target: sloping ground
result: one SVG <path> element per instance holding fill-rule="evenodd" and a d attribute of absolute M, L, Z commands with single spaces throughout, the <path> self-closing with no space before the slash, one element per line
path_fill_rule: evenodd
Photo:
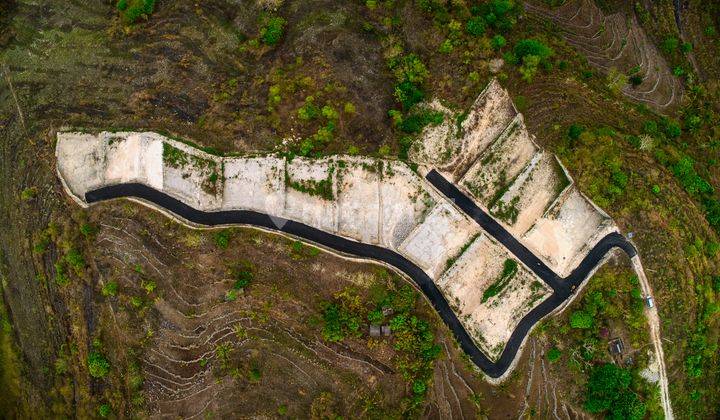
<path fill-rule="evenodd" d="M 407 391 L 401 375 L 394 367 L 396 354 L 389 340 L 378 340 L 371 348 L 366 340 L 348 339 L 341 345 L 324 342 L 312 320 L 323 299 L 354 285 L 366 287 L 368 282 L 377 281 L 377 267 L 355 264 L 322 254 L 312 257 L 290 258 L 291 242 L 283 238 L 259 235 L 249 230 L 234 230 L 229 248 L 222 250 L 213 245 L 212 236 L 172 223 L 139 206 L 108 203 L 98 206 L 92 221 L 99 228 L 93 242 L 98 252 L 97 264 L 104 274 L 104 282 L 116 282 L 118 293 L 108 298 L 117 339 L 118 353 L 137 356 L 139 368 L 134 374 L 141 380 L 145 411 L 138 416 L 152 418 L 273 417 L 282 406 L 290 417 L 305 418 L 321 400 L 329 398 L 333 413 L 348 418 L 363 412 L 369 402 L 394 411 Z M 428 398 L 428 411 L 438 410 L 452 417 L 473 417 L 478 409 L 469 399 L 479 387 L 478 378 L 460 362 L 457 349 L 451 348 L 446 357 L 437 364 L 433 392 Z M 224 297 L 235 281 L 228 272 L 238 265 L 252 268 L 254 278 L 249 287 L 232 302 Z M 433 314 L 426 304 L 425 314 Z"/>
<path fill-rule="evenodd" d="M 607 74 L 612 68 L 625 74 L 635 71 L 644 79 L 641 84 L 634 87 L 629 84 L 622 88 L 623 94 L 634 102 L 641 103 L 660 111 L 673 107 L 679 103 L 683 94 L 681 82 L 673 76 L 670 68 L 655 46 L 649 39 L 634 17 L 629 17 L 619 13 L 606 16 L 592 0 L 569 1 L 558 8 L 550 9 L 525 1 L 525 8 L 529 15 L 554 22 L 561 31 L 563 38 L 581 54 L 587 57 L 589 63 Z"/>
<path fill-rule="evenodd" d="M 453 160 L 441 169 L 447 178 L 452 179 L 481 208 L 488 212 L 554 271 L 559 277 L 565 277 L 603 236 L 618 229 L 610 217 L 577 190 L 571 177 L 556 158 L 539 147 L 527 129 L 522 115 L 517 112 L 509 95 L 497 81 L 492 80 L 475 102 L 452 144 L 458 145 L 457 154 Z M 431 144 L 435 141 L 431 128 L 425 130 L 418 142 Z M 430 146 L 418 146 L 418 150 L 431 150 Z"/>

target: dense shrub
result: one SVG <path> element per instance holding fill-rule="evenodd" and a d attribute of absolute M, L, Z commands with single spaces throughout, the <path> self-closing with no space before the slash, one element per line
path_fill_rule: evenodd
<path fill-rule="evenodd" d="M 584 408 L 591 413 L 608 413 L 608 418 L 617 419 L 638 420 L 644 418 L 646 410 L 646 406 L 630 388 L 632 380 L 631 372 L 614 364 L 606 363 L 592 368 L 586 390 Z"/>
<path fill-rule="evenodd" d="M 466 27 L 466 31 L 470 34 L 474 36 L 481 36 L 485 33 L 486 29 L 486 25 L 484 19 L 479 16 L 475 16 L 468 20 Z"/>
<path fill-rule="evenodd" d="M 124 21 L 128 24 L 132 24 L 141 18 L 147 19 L 154 11 L 155 0 L 119 0 L 116 5 L 116 7 Z"/>
<path fill-rule="evenodd" d="M 104 378 L 109 372 L 110 368 L 110 364 L 106 358 L 98 351 L 92 351 L 88 357 L 88 367 L 90 375 L 95 378 Z"/>
<path fill-rule="evenodd" d="M 286 20 L 281 17 L 274 16 L 269 18 L 268 18 L 265 24 L 260 31 L 260 38 L 264 44 L 271 46 L 275 45 L 279 42 L 282 37 L 284 32 L 284 28 L 286 24 Z"/>
<path fill-rule="evenodd" d="M 589 329 L 593 327 L 594 321 L 592 315 L 587 312 L 580 310 L 573 312 L 570 318 L 570 324 L 572 328 L 579 329 Z"/>

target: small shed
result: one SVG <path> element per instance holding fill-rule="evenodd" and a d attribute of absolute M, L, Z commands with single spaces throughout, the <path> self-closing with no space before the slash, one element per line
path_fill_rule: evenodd
<path fill-rule="evenodd" d="M 621 338 L 615 338 L 609 342 L 609 350 L 612 355 L 621 355 L 624 351 L 624 344 Z"/>
<path fill-rule="evenodd" d="M 385 336 L 390 336 L 391 334 L 391 330 L 389 326 L 390 325 L 384 325 L 381 327 L 382 335 Z"/>
<path fill-rule="evenodd" d="M 370 325 L 369 329 L 369 333 L 371 337 L 380 337 L 381 335 L 381 327 L 378 325 Z"/>

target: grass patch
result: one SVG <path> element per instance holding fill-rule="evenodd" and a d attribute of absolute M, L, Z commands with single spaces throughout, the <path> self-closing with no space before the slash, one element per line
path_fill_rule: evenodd
<path fill-rule="evenodd" d="M 499 294 L 503 290 L 518 271 L 518 264 L 515 260 L 511 259 L 506 259 L 503 266 L 503 271 L 495 282 L 489 287 L 485 290 L 483 294 L 482 303 L 484 303 L 490 298 Z"/>

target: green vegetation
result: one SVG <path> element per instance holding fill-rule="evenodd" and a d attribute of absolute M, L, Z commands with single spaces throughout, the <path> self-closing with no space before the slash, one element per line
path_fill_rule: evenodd
<path fill-rule="evenodd" d="M 632 377 L 630 370 L 621 368 L 614 364 L 607 363 L 595 366 L 591 370 L 586 390 L 584 407 L 588 412 L 597 414 L 602 413 L 608 413 L 608 418 L 617 419 L 639 420 L 645 418 L 646 406 L 630 388 Z"/>
<path fill-rule="evenodd" d="M 101 292 L 103 296 L 117 296 L 118 286 L 117 282 L 113 281 L 109 281 L 105 283 L 105 284 L 102 288 Z"/>
<path fill-rule="evenodd" d="M 512 52 L 505 55 L 506 60 L 511 63 L 520 64 L 519 69 L 522 79 L 530 83 L 537 72 L 539 66 L 541 65 L 549 69 L 551 65 L 549 58 L 554 55 L 553 49 L 548 46 L 543 42 L 537 39 L 532 38 L 522 40 L 515 44 Z"/>
<path fill-rule="evenodd" d="M 562 355 L 562 352 L 556 347 L 552 347 L 547 353 L 547 358 L 549 362 L 553 363 L 559 360 Z"/>
<path fill-rule="evenodd" d="M 189 163 L 189 156 L 183 151 L 173 146 L 164 141 L 163 146 L 163 159 L 164 163 L 172 167 L 179 168 L 183 167 Z"/>
<path fill-rule="evenodd" d="M 394 92 L 396 101 L 401 104 L 403 110 L 408 111 L 416 104 L 422 101 L 425 97 L 425 93 L 422 86 L 424 81 L 430 74 L 424 64 L 418 56 L 414 54 L 408 54 L 390 59 L 388 65 L 394 75 L 396 80 L 396 84 Z"/>
<path fill-rule="evenodd" d="M 227 249 L 229 245 L 232 235 L 232 231 L 229 229 L 223 229 L 218 231 L 213 234 L 213 240 L 216 246 L 221 249 Z"/>
<path fill-rule="evenodd" d="M 286 182 L 287 186 L 298 191 L 330 201 L 334 200 L 333 181 L 333 175 L 335 170 L 334 166 L 330 166 L 327 173 L 327 178 L 320 180 L 305 180 L 299 181 L 291 180 L 286 171 Z"/>
<path fill-rule="evenodd" d="M 403 399 L 403 416 L 414 417 L 422 406 L 432 377 L 434 361 L 439 355 L 440 347 L 434 343 L 434 335 L 429 324 L 414 313 L 418 294 L 408 284 L 391 283 L 386 286 L 379 282 L 370 287 L 371 302 L 367 302 L 355 289 L 346 289 L 336 294 L 333 300 L 324 304 L 322 312 L 323 320 L 322 336 L 325 340 L 333 342 L 341 341 L 348 337 L 364 337 L 370 324 L 388 323 L 393 333 L 394 340 L 393 347 L 398 353 L 395 363 L 412 390 L 412 394 Z M 383 315 L 382 308 L 392 308 L 393 314 L 387 318 Z"/>
<path fill-rule="evenodd" d="M 593 327 L 594 321 L 592 315 L 582 310 L 578 310 L 573 312 L 570 319 L 570 324 L 572 328 L 581 329 L 589 329 Z"/>
<path fill-rule="evenodd" d="M 283 35 L 286 21 L 283 17 L 273 16 L 266 19 L 264 26 L 260 29 L 260 38 L 264 44 L 270 46 L 274 46 L 279 42 Z"/>
<path fill-rule="evenodd" d="M 518 271 L 518 262 L 512 259 L 506 259 L 503 264 L 503 269 L 501 273 L 494 283 L 491 285 L 483 292 L 482 303 L 486 302 L 489 299 L 497 295 L 503 290 Z"/>
<path fill-rule="evenodd" d="M 107 376 L 110 370 L 110 364 L 103 354 L 96 350 L 90 352 L 88 359 L 88 368 L 90 376 L 94 378 L 103 378 Z"/>
<path fill-rule="evenodd" d="M 119 0 L 116 5 L 116 7 L 120 14 L 123 20 L 127 24 L 135 24 L 140 18 L 147 20 L 154 10 L 155 0 Z"/>
<path fill-rule="evenodd" d="M 400 124 L 400 129 L 404 132 L 410 134 L 416 134 L 422 131 L 424 127 L 431 124 L 433 125 L 437 125 L 442 123 L 444 119 L 444 114 L 440 112 L 423 109 L 412 113 L 405 117 Z"/>

